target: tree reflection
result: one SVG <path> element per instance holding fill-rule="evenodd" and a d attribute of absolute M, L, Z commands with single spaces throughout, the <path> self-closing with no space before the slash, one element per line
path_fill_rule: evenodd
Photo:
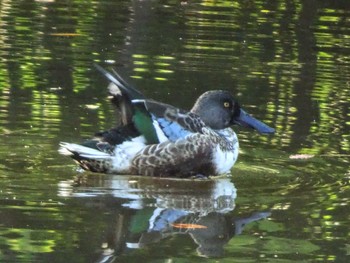
<path fill-rule="evenodd" d="M 181 214 L 175 221 L 204 226 L 220 225 L 230 233 L 217 242 L 221 246 L 213 251 L 220 254 L 222 246 L 229 253 L 246 256 L 250 261 L 263 254 L 274 260 L 275 251 L 286 260 L 346 261 L 346 234 L 349 226 L 346 209 L 349 203 L 350 100 L 349 89 L 350 63 L 349 20 L 350 0 L 311 0 L 241 1 L 219 0 L 177 1 L 173 0 L 155 1 L 122 0 L 114 1 L 24 1 L 2 1 L 0 5 L 0 125 L 2 133 L 0 145 L 0 185 L 2 229 L 0 229 L 0 244 L 5 252 L 0 254 L 0 261 L 33 261 L 37 259 L 69 261 L 74 257 L 83 262 L 90 260 L 87 255 L 102 255 L 90 252 L 103 244 L 106 250 L 122 251 L 125 247 L 131 219 L 140 216 L 141 211 L 156 212 L 156 207 L 147 208 L 147 202 L 154 202 L 152 195 L 127 203 L 128 198 L 114 197 L 112 192 L 101 198 L 86 196 L 80 199 L 75 195 L 56 196 L 56 184 L 60 177 L 70 178 L 73 165 L 67 166 L 67 160 L 57 155 L 58 141 L 76 141 L 113 126 L 116 118 L 106 98 L 107 92 L 103 79 L 92 67 L 93 62 L 116 68 L 149 97 L 189 109 L 198 95 L 210 89 L 228 89 L 255 115 L 277 129 L 278 133 L 275 137 L 262 137 L 237 129 L 242 151 L 232 174 L 240 193 L 240 209 L 225 211 L 212 210 L 203 215 L 192 207 L 183 208 L 167 203 L 156 205 L 166 214 Z M 205 229 L 181 229 L 170 225 L 157 231 L 147 225 L 150 218 L 142 231 L 127 238 L 138 244 L 143 234 L 148 247 L 158 252 L 151 242 L 153 235 L 160 239 L 157 245 L 168 244 L 192 250 L 200 247 L 200 253 L 206 254 L 205 236 L 201 236 Z M 252 220 L 265 209 L 274 211 L 269 219 L 256 223 L 272 236 L 267 243 L 257 245 L 254 235 L 244 235 L 252 224 L 248 224 L 241 235 L 230 240 L 241 220 Z M 289 159 L 289 155 L 312 154 L 315 158 L 303 159 Z M 101 190 L 95 181 L 89 189 L 93 194 Z M 132 250 L 136 258 L 142 259 L 144 250 Z M 160 182 L 153 187 L 167 191 L 167 185 Z M 265 248 L 257 253 L 251 253 L 252 246 Z M 174 255 L 170 247 L 164 254 Z M 191 185 L 182 186 L 191 193 Z M 177 200 L 183 200 L 186 196 L 180 195 Z M 93 240 L 89 235 L 100 238 Z"/>

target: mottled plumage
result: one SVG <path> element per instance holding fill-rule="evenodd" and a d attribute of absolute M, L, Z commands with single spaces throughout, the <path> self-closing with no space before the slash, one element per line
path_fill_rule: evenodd
<path fill-rule="evenodd" d="M 112 102 L 121 114 L 121 125 L 108 131 L 97 133 L 95 138 L 87 141 L 81 145 L 68 143 L 61 143 L 59 153 L 70 156 L 78 162 L 83 169 L 95 172 L 126 174 L 137 174 L 149 176 L 157 176 L 186 177 L 194 175 L 205 176 L 228 173 L 236 161 L 239 147 L 236 133 L 229 127 L 236 124 L 255 129 L 262 133 L 274 133 L 273 129 L 244 112 L 228 91 L 218 90 L 209 91 L 203 94 L 198 98 L 191 111 L 185 111 L 170 105 L 147 99 L 137 90 L 129 85 L 116 73 L 112 74 L 97 66 L 98 70 L 104 74 L 112 83 L 108 88 Z"/>
<path fill-rule="evenodd" d="M 133 158 L 131 169 L 132 173 L 150 176 L 184 176 L 200 174 L 206 176 L 218 174 L 227 173 L 236 160 L 238 153 L 238 141 L 230 128 L 233 139 L 229 139 L 208 128 L 203 128 L 201 133 L 194 133 L 182 139 L 172 142 L 169 141 L 158 144 L 150 145 L 146 147 Z M 232 153 L 232 157 L 228 160 L 221 160 L 227 164 L 229 161 L 228 169 L 223 171 L 219 170 L 217 165 L 213 162 L 218 154 L 218 151 L 222 153 Z"/>

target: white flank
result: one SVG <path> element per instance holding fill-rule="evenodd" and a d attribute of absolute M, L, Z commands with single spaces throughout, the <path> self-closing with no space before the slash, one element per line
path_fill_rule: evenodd
<path fill-rule="evenodd" d="M 63 155 L 70 156 L 74 154 L 78 154 L 82 157 L 87 158 L 93 160 L 100 160 L 107 159 L 111 162 L 111 166 L 109 172 L 124 173 L 128 173 L 131 165 L 132 160 L 135 158 L 136 154 L 146 146 L 146 142 L 144 136 L 139 136 L 123 143 L 115 147 L 113 154 L 106 153 L 101 151 L 80 145 L 72 143 L 61 142 L 60 144 L 59 153 Z"/>
<path fill-rule="evenodd" d="M 111 169 L 113 172 L 124 173 L 128 173 L 132 161 L 135 157 L 137 153 L 143 149 L 146 145 L 146 142 L 144 136 L 134 137 L 131 141 L 126 141 L 116 147 L 114 151 L 114 155 L 112 158 L 112 165 Z"/>

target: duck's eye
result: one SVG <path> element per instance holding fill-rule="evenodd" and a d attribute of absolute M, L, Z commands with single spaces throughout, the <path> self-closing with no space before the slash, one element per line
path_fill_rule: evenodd
<path fill-rule="evenodd" d="M 223 104 L 225 108 L 229 108 L 230 106 L 230 102 L 224 102 L 224 104 Z"/>

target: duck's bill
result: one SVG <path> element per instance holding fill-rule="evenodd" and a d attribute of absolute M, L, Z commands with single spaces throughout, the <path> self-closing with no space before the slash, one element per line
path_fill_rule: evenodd
<path fill-rule="evenodd" d="M 252 128 L 256 130 L 261 133 L 266 134 L 272 134 L 276 131 L 275 130 L 264 123 L 256 119 L 241 109 L 240 115 L 236 118 L 235 118 L 234 122 L 239 125 L 243 127 L 247 127 Z"/>

